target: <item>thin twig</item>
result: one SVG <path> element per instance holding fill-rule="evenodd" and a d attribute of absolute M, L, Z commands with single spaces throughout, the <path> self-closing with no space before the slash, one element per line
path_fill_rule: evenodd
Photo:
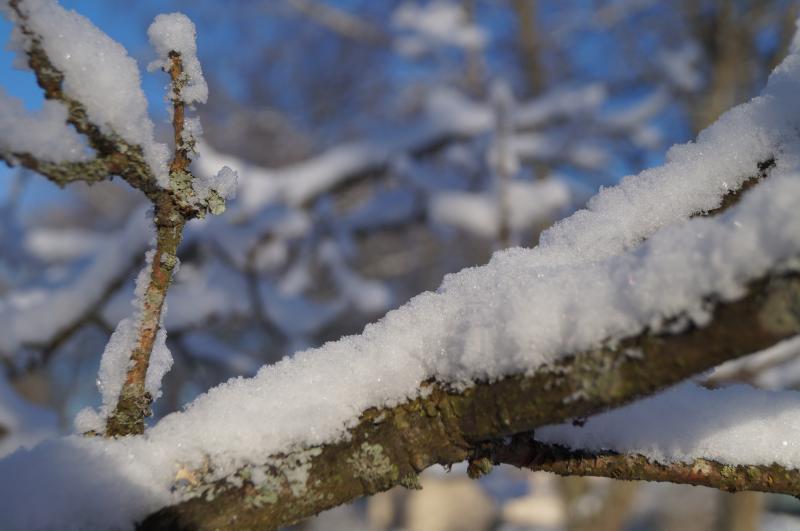
<path fill-rule="evenodd" d="M 131 354 L 131 362 L 115 410 L 107 419 L 106 436 L 120 436 L 144 433 L 144 419 L 152 414 L 150 407 L 153 398 L 145 388 L 145 381 L 156 336 L 161 325 L 163 308 L 173 272 L 178 262 L 177 252 L 187 220 L 170 201 L 159 200 L 155 205 L 156 247 L 147 284 L 143 298 L 136 345 Z M 174 51 L 169 53 L 170 64 L 167 70 L 170 75 L 173 107 L 173 126 L 175 145 L 173 158 L 170 164 L 171 181 L 188 175 L 190 184 L 192 177 L 189 171 L 191 144 L 184 139 L 185 117 L 185 104 L 181 94 L 186 82 L 180 54 Z"/>
<path fill-rule="evenodd" d="M 515 436 L 509 440 L 490 443 L 481 448 L 476 455 L 488 459 L 494 464 L 507 464 L 536 471 L 545 471 L 564 476 L 583 476 L 606 477 L 619 480 L 637 480 L 685 484 L 710 487 L 729 492 L 752 491 L 779 493 L 800 496 L 800 470 L 787 469 L 778 465 L 727 465 L 713 460 L 699 458 L 690 463 L 660 463 L 638 454 L 620 454 L 611 452 L 595 453 L 571 450 L 559 445 L 541 443 L 526 434 Z"/>

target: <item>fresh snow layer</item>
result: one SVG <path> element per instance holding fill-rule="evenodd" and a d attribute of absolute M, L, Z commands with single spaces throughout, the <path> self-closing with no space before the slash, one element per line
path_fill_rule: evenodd
<path fill-rule="evenodd" d="M 180 53 L 184 72 L 187 77 L 187 83 L 181 92 L 182 101 L 187 104 L 200 103 L 206 103 L 208 95 L 208 90 L 196 52 L 196 30 L 192 21 L 181 13 L 159 14 L 148 29 L 148 37 L 159 58 L 148 66 L 150 70 L 157 68 L 169 69 L 170 65 L 168 56 L 170 52 Z"/>
<path fill-rule="evenodd" d="M 147 161 L 163 187 L 168 187 L 167 167 L 168 151 L 166 145 L 156 142 L 154 136 L 154 126 L 147 113 L 147 101 L 141 89 L 139 70 L 137 64 L 127 53 L 125 49 L 95 26 L 85 17 L 73 11 L 64 9 L 52 0 L 27 0 L 20 4 L 26 15 L 26 24 L 36 34 L 42 37 L 41 44 L 54 66 L 64 74 L 63 90 L 66 94 L 84 104 L 90 119 L 106 133 L 116 133 L 132 144 L 141 146 Z M 30 44 L 29 39 L 15 25 L 11 46 L 20 51 L 28 50 Z M 8 12 L 9 8 L 4 0 L 1 7 Z"/>
<path fill-rule="evenodd" d="M 35 114 L 29 113 L 24 108 L 21 101 L 6 94 L 4 90 L 0 89 L 0 152 L 8 154 L 15 153 L 20 154 L 27 153 L 39 160 L 58 162 L 67 161 L 74 162 L 88 159 L 87 150 L 76 131 L 67 125 L 67 109 L 58 101 L 45 101 L 42 110 Z"/>
<path fill-rule="evenodd" d="M 700 457 L 725 464 L 778 465 L 792 469 L 800 468 L 800 393 L 759 390 L 745 385 L 737 385 L 711 391 L 692 383 L 684 383 L 660 394 L 591 418 L 581 428 L 570 423 L 536 429 L 535 439 L 539 441 L 592 452 L 613 451 L 628 454 L 639 454 L 659 463 L 685 462 L 690 463 Z"/>

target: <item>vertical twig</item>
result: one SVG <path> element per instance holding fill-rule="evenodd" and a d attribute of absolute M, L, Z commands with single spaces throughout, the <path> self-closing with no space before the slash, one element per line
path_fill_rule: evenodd
<path fill-rule="evenodd" d="M 137 344 L 131 355 L 131 363 L 118 401 L 114 411 L 107 421 L 106 436 L 120 436 L 144 433 L 144 419 L 152 414 L 150 406 L 153 398 L 145 388 L 145 380 L 156 336 L 160 326 L 164 303 L 177 261 L 177 251 L 187 219 L 166 195 L 163 200 L 156 201 L 154 220 L 156 231 L 156 246 L 147 286 L 143 297 Z M 167 70 L 171 79 L 171 98 L 173 105 L 173 125 L 175 148 L 173 158 L 170 164 L 170 177 L 172 183 L 191 181 L 191 176 L 188 171 L 193 144 L 184 137 L 185 121 L 185 104 L 180 95 L 186 80 L 180 55 L 176 52 L 169 52 L 170 65 Z"/>

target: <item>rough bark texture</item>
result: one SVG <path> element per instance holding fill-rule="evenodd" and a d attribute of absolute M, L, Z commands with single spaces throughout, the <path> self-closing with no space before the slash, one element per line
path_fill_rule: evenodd
<path fill-rule="evenodd" d="M 800 331 L 800 276 L 788 275 L 752 282 L 747 296 L 738 301 L 717 304 L 711 324 L 672 335 L 645 333 L 622 341 L 614 348 L 600 348 L 575 355 L 544 367 L 532 375 L 511 377 L 495 382 L 482 382 L 460 393 L 433 382 L 425 383 L 426 396 L 391 409 L 365 411 L 348 441 L 274 456 L 263 468 L 269 480 L 261 485 L 252 485 L 246 472 L 241 473 L 241 487 L 225 481 L 208 484 L 199 476 L 188 489 L 198 497 L 150 515 L 141 525 L 141 529 L 270 529 L 285 525 L 321 511 L 397 485 L 416 487 L 418 472 L 435 463 L 447 465 L 471 458 L 473 475 L 490 470 L 491 462 L 485 455 L 486 442 L 532 430 L 537 427 L 591 415 L 654 392 L 729 359 L 752 353 Z M 763 472 L 780 481 L 777 470 Z M 307 481 L 296 479 L 307 473 Z M 732 487 L 739 483 L 723 484 Z"/>

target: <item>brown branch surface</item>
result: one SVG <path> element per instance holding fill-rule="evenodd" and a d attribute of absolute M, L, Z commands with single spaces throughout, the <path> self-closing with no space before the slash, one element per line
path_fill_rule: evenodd
<path fill-rule="evenodd" d="M 198 497 L 153 514 L 140 525 L 144 529 L 273 529 L 360 497 L 386 490 L 398 484 L 415 487 L 418 472 L 436 463 L 448 465 L 474 457 L 486 441 L 531 431 L 541 426 L 591 415 L 655 392 L 730 359 L 756 352 L 800 331 L 800 277 L 782 275 L 753 282 L 742 300 L 717 304 L 712 321 L 705 328 L 691 328 L 679 334 L 655 334 L 648 331 L 622 341 L 617 345 L 582 352 L 543 367 L 530 376 L 515 376 L 491 383 L 481 382 L 460 393 L 432 381 L 425 384 L 426 396 L 393 408 L 365 411 L 347 441 L 273 456 L 263 467 L 269 481 L 258 486 L 251 483 L 245 470 L 241 474 L 242 487 L 235 487 L 229 482 L 204 483 L 201 472 L 188 490 Z M 307 482 L 297 485 L 295 472 L 302 462 L 309 466 Z M 473 461 L 479 468 L 484 460 Z"/>
<path fill-rule="evenodd" d="M 148 282 L 142 303 L 141 318 L 138 326 L 137 343 L 131 354 L 131 365 L 127 373 L 115 410 L 107 420 L 106 436 L 120 436 L 144 433 L 144 419 L 151 414 L 150 405 L 153 399 L 145 388 L 145 379 L 157 332 L 160 327 L 163 307 L 174 269 L 177 264 L 177 250 L 181 240 L 185 220 L 181 217 L 163 213 L 157 210 L 155 220 L 157 231 L 157 244 L 153 258 Z"/>
<path fill-rule="evenodd" d="M 513 437 L 510 441 L 487 444 L 477 452 L 483 458 L 488 459 L 494 464 L 507 464 L 536 471 L 545 471 L 564 476 L 588 476 L 605 477 L 620 480 L 636 480 L 665 482 L 710 487 L 729 492 L 754 491 L 777 493 L 800 496 L 800 470 L 788 469 L 775 464 L 768 466 L 745 465 L 739 466 L 727 465 L 712 460 L 699 458 L 690 463 L 658 463 L 638 454 L 594 453 L 570 450 L 561 446 L 541 443 L 534 440 L 528 435 Z"/>
<path fill-rule="evenodd" d="M 186 83 L 186 79 L 180 54 L 173 51 L 168 54 L 169 62 L 168 72 L 171 80 L 172 94 L 171 99 L 173 106 L 173 126 L 175 150 L 170 166 L 170 173 L 175 174 L 187 172 L 191 161 L 190 156 L 193 150 L 192 142 L 187 143 L 184 137 L 185 121 L 185 104 L 182 98 L 182 91 Z"/>

